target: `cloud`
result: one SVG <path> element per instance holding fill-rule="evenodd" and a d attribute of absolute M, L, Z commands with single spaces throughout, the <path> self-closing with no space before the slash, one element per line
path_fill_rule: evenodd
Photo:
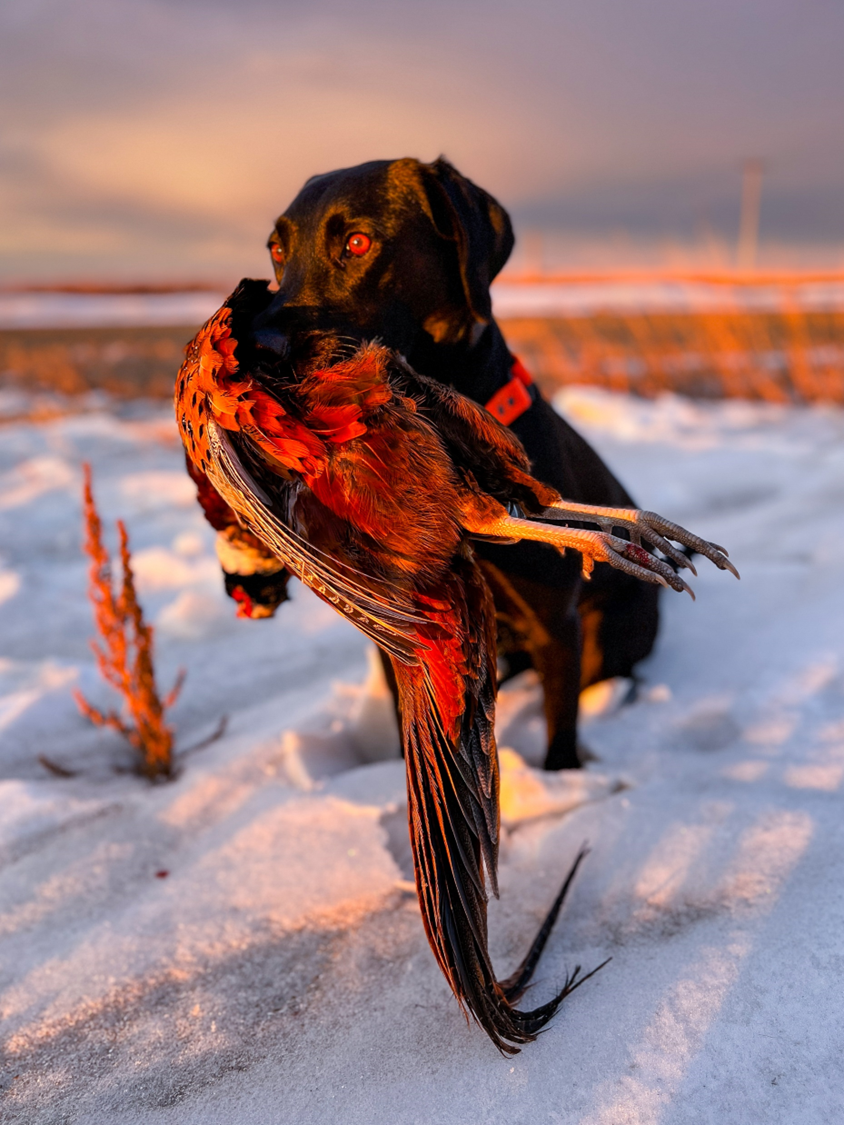
<path fill-rule="evenodd" d="M 241 0 L 237 7 L 217 0 L 6 0 L 0 15 L 0 197 L 9 220 L 5 244 L 16 271 L 124 270 L 125 256 L 153 271 L 179 259 L 183 274 L 233 268 L 249 245 L 257 256 L 272 221 L 310 174 L 375 158 L 445 153 L 526 221 L 591 230 L 623 226 L 640 235 L 692 228 L 702 212 L 718 224 L 732 223 L 740 160 L 751 154 L 769 159 L 765 204 L 780 236 L 844 238 L 835 203 L 844 188 L 844 157 L 835 141 L 843 83 L 836 50 L 844 29 L 844 12 L 819 0 L 806 0 L 799 10 L 787 0 L 678 6 L 673 0 L 507 0 L 360 1 L 353 8 L 339 0 Z"/>

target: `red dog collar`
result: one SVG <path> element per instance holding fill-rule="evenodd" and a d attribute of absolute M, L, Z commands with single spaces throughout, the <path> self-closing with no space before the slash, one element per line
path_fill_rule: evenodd
<path fill-rule="evenodd" d="M 511 379 L 493 395 L 486 404 L 486 408 L 502 425 L 509 426 L 531 406 L 534 400 L 528 388 L 533 385 L 533 378 L 517 357 L 512 357 Z"/>

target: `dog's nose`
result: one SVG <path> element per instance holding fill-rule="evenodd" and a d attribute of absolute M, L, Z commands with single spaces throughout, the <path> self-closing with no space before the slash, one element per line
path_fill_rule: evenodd
<path fill-rule="evenodd" d="M 252 321 L 252 335 L 256 348 L 270 351 L 277 357 L 285 359 L 290 355 L 290 341 L 286 330 L 287 326 L 279 322 L 284 309 L 284 297 L 280 293 L 276 293 L 269 305 L 259 312 Z"/>
<path fill-rule="evenodd" d="M 271 351 L 277 356 L 283 359 L 288 357 L 290 350 L 290 343 L 289 338 L 274 328 L 259 328 L 253 332 L 254 341 L 257 348 Z"/>

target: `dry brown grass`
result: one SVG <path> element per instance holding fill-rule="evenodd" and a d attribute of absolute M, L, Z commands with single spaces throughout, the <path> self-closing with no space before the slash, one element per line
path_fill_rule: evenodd
<path fill-rule="evenodd" d="M 696 397 L 738 397 L 784 403 L 844 403 L 844 311 L 817 311 L 805 308 L 800 289 L 808 282 L 829 281 L 844 282 L 844 277 L 728 277 L 679 275 L 645 278 L 612 277 L 556 279 L 565 283 L 659 281 L 705 282 L 715 289 L 723 285 L 723 307 L 718 311 L 599 313 L 588 316 L 528 317 L 502 319 L 502 326 L 512 348 L 548 391 L 567 383 L 594 385 L 649 397 L 667 390 Z M 731 294 L 750 284 L 767 286 L 779 296 L 773 311 L 757 312 L 730 306 Z"/>
<path fill-rule="evenodd" d="M 48 390 L 70 395 L 82 394 L 92 390 L 102 390 L 121 398 L 148 397 L 172 398 L 175 374 L 183 358 L 185 344 L 195 333 L 197 326 L 182 327 L 24 329 L 0 331 L 0 383 L 32 390 Z"/>
<path fill-rule="evenodd" d="M 590 317 L 504 319 L 501 324 L 510 346 L 547 391 L 565 384 L 584 384 L 651 397 L 665 391 L 707 398 L 735 397 L 785 403 L 844 403 L 844 313 L 815 313 L 794 312 L 778 314 L 601 314 Z"/>
<path fill-rule="evenodd" d="M 501 324 L 512 347 L 543 386 L 550 391 L 567 382 L 594 385 L 650 396 L 668 390 L 697 397 L 740 397 L 790 403 L 829 402 L 844 404 L 844 311 L 808 311 L 800 298 L 807 283 L 844 283 L 844 275 L 773 275 L 698 274 L 686 273 L 651 275 L 615 274 L 560 277 L 509 277 L 510 281 L 537 283 L 667 282 L 702 283 L 723 293 L 720 312 L 603 313 L 587 316 L 502 318 Z M 22 330 L 0 332 L 0 384 L 76 395 L 95 388 L 125 399 L 143 396 L 170 398 L 185 342 L 195 333 L 195 327 Z M 779 305 L 773 311 L 756 313 L 728 306 L 737 288 L 762 285 L 779 294 Z"/>
<path fill-rule="evenodd" d="M 85 549 L 90 559 L 89 589 L 99 640 L 91 642 L 102 678 L 122 696 L 124 717 L 113 711 L 103 712 L 94 707 L 77 691 L 74 696 L 81 712 L 95 724 L 114 728 L 127 739 L 137 753 L 139 772 L 152 779 L 171 777 L 173 769 L 173 735 L 165 720 L 165 713 L 176 701 L 183 678 L 181 674 L 169 695 L 162 701 L 156 688 L 153 658 L 153 629 L 145 621 L 135 590 L 127 531 L 122 521 L 117 521 L 122 575 L 117 593 L 113 588 L 111 559 L 102 539 L 102 527 L 92 493 L 90 465 L 85 465 L 84 504 L 86 531 Z"/>

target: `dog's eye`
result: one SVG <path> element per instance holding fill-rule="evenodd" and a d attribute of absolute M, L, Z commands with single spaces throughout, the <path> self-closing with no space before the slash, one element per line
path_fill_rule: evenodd
<path fill-rule="evenodd" d="M 270 248 L 271 258 L 277 263 L 282 263 L 284 259 L 284 256 L 282 248 L 278 243 L 273 243 Z"/>
<path fill-rule="evenodd" d="M 372 240 L 367 234 L 360 232 L 356 232 L 349 236 L 346 245 L 346 250 L 351 254 L 359 257 L 365 255 L 370 249 L 372 244 Z"/>

